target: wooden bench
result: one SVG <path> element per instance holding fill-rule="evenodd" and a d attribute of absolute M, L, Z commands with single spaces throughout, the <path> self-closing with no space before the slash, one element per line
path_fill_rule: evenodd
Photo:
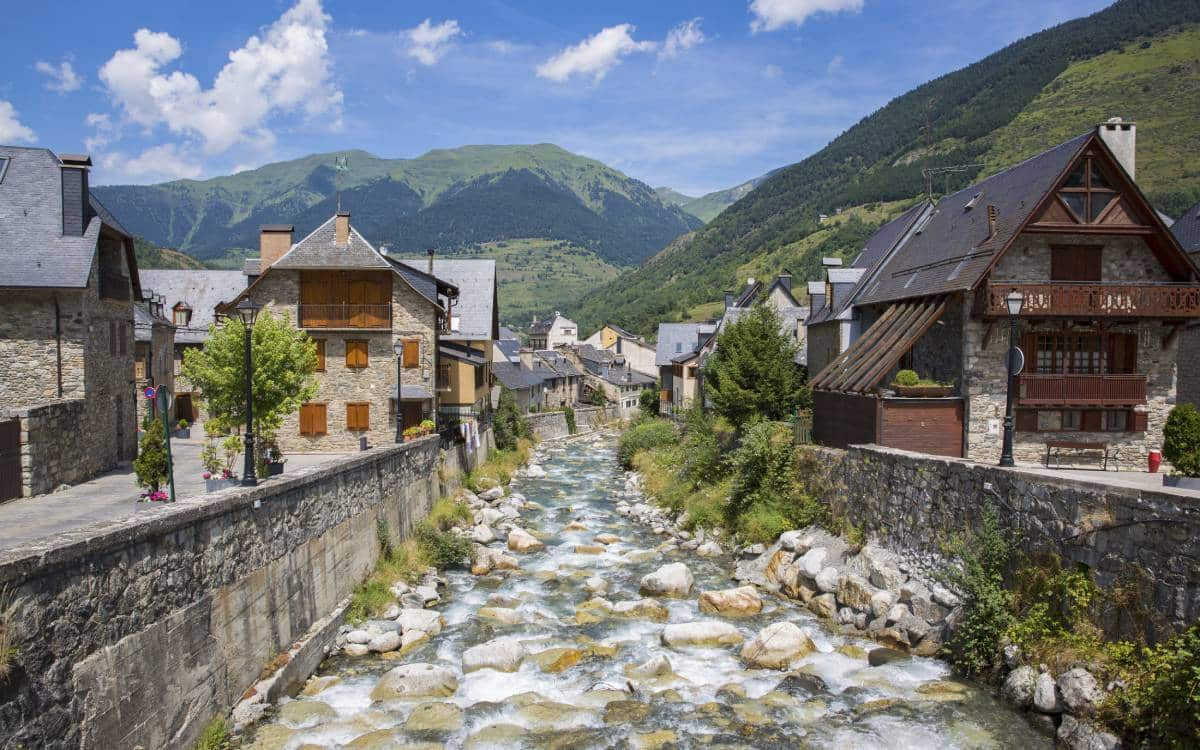
<path fill-rule="evenodd" d="M 1105 442 L 1057 440 L 1059 441 L 1046 441 L 1046 468 L 1062 468 L 1062 451 L 1099 452 L 1102 463 L 1102 470 L 1106 471 L 1110 460 L 1116 461 L 1119 456 L 1119 450 L 1110 448 L 1109 444 Z M 1057 459 L 1057 466 L 1051 467 L 1051 458 Z"/>

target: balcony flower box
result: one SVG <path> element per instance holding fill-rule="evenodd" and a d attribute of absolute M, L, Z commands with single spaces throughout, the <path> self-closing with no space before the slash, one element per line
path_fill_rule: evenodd
<path fill-rule="evenodd" d="M 892 384 L 892 387 L 899 396 L 907 398 L 943 398 L 953 395 L 954 387 L 951 385 L 922 385 L 908 386 Z"/>
<path fill-rule="evenodd" d="M 213 473 L 205 471 L 203 475 L 205 482 L 206 493 L 212 493 L 233 487 L 239 486 L 239 479 L 229 471 L 225 471 L 219 476 Z"/>
<path fill-rule="evenodd" d="M 1162 486 L 1188 490 L 1200 490 L 1200 477 L 1192 477 L 1168 474 L 1162 476 L 1163 482 Z"/>

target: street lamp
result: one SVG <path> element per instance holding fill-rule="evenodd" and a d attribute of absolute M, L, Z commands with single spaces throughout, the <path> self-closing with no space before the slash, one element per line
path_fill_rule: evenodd
<path fill-rule="evenodd" d="M 402 391 L 402 370 L 404 347 L 404 341 L 398 338 L 394 344 L 394 351 L 396 355 L 397 368 L 396 405 L 396 413 L 395 417 L 396 425 L 396 433 L 395 442 L 398 444 L 403 442 L 402 405 L 401 401 Z"/>
<path fill-rule="evenodd" d="M 235 308 L 244 325 L 245 331 L 244 361 L 245 383 L 245 417 L 246 427 L 244 439 L 245 449 L 243 477 L 240 483 L 244 486 L 255 486 L 257 482 L 255 466 L 253 424 L 252 385 L 252 377 L 253 373 L 251 351 L 252 343 L 252 330 L 261 307 L 247 296 Z"/>
<path fill-rule="evenodd" d="M 1022 308 L 1024 299 L 1023 294 L 1015 290 L 1005 296 L 1005 303 L 1010 317 L 1009 348 L 1007 359 L 1007 389 L 1002 452 L 999 465 L 1006 467 L 1014 466 L 1013 448 L 1014 436 L 1014 393 L 1017 376 L 1024 365 L 1024 353 L 1018 349 L 1016 340 L 1017 320 Z"/>

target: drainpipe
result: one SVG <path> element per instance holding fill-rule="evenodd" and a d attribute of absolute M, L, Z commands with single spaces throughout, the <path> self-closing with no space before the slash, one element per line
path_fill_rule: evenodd
<path fill-rule="evenodd" d="M 57 398 L 63 399 L 62 349 L 62 341 L 61 318 L 58 298 L 56 293 L 54 299 L 55 323 L 56 349 Z"/>

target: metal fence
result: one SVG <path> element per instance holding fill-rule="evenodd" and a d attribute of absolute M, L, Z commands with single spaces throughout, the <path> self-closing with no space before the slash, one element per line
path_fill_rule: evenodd
<path fill-rule="evenodd" d="M 798 445 L 813 444 L 812 434 L 813 420 L 812 411 L 798 411 L 793 420 L 793 424 L 794 444 Z"/>

